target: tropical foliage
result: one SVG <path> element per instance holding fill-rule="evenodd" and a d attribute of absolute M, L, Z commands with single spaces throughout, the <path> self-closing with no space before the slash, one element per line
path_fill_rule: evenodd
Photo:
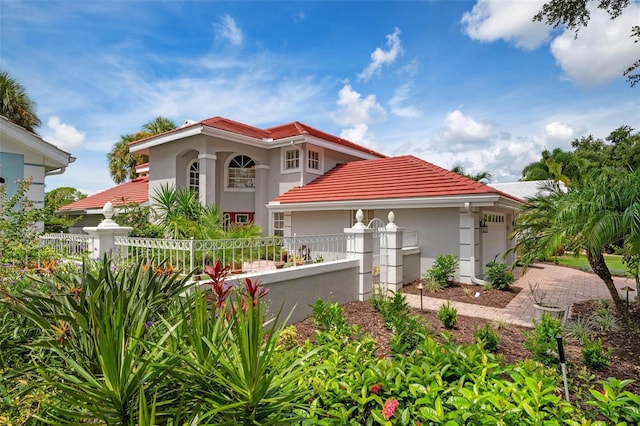
<path fill-rule="evenodd" d="M 44 219 L 44 232 L 68 232 L 69 228 L 74 223 L 81 219 L 81 217 L 70 217 L 64 214 L 56 214 L 56 211 L 63 206 L 79 200 L 85 198 L 87 195 L 72 187 L 61 187 L 45 193 Z"/>
<path fill-rule="evenodd" d="M 533 361 L 505 364 L 489 350 L 492 332 L 487 329 L 478 332 L 478 344 L 459 345 L 444 333 L 437 342 L 432 336 L 428 325 L 416 320 L 414 329 L 403 326 L 415 319 L 401 293 L 373 300 L 394 335 L 393 355 L 377 357 L 377 342 L 346 322 L 339 306 L 317 301 L 314 308 L 319 326 L 315 342 L 282 346 L 283 322 L 265 315 L 267 290 L 251 279 L 235 284 L 228 282 L 225 269 L 219 262 L 205 269 L 211 281 L 204 287 L 190 287 L 185 278 L 142 267 L 116 270 L 107 258 L 95 263 L 85 263 L 80 271 L 60 264 L 38 277 L 22 277 L 17 286 L 1 287 L 0 322 L 0 360 L 0 421 L 8 424 L 203 425 L 239 425 L 274 424 L 327 425 L 510 424 L 527 425 L 550 424 L 585 425 L 637 423 L 640 418 L 640 397 L 624 390 L 630 381 L 609 380 L 570 388 L 575 402 L 563 401 L 558 372 Z M 555 336 L 556 328 L 548 327 L 540 335 Z M 589 356 L 598 355 L 597 347 Z"/>
<path fill-rule="evenodd" d="M 16 192 L 10 196 L 7 193 L 7 187 L 4 183 L 0 185 L 0 257 L 3 263 L 21 263 L 28 259 L 38 257 L 37 237 L 40 231 L 36 224 L 44 219 L 44 210 L 35 208 L 34 203 L 27 198 L 27 192 L 31 183 L 27 180 L 18 181 Z"/>
<path fill-rule="evenodd" d="M 40 120 L 35 113 L 35 104 L 29 97 L 24 87 L 16 80 L 10 76 L 8 72 L 0 70 L 0 115 L 4 116 L 10 121 L 22 127 L 31 132 L 35 133 L 35 129 L 40 126 Z"/>
<path fill-rule="evenodd" d="M 484 171 L 473 174 L 467 172 L 464 166 L 460 164 L 456 164 L 452 167 L 451 171 L 455 173 L 459 174 L 475 181 L 483 183 L 490 183 L 493 177 L 491 173 L 487 171 Z"/>
<path fill-rule="evenodd" d="M 158 116 L 153 120 L 143 125 L 140 131 L 134 134 L 122 135 L 119 141 L 114 144 L 111 151 L 107 154 L 110 174 L 115 183 L 119 184 L 136 178 L 137 175 L 135 170 L 136 166 L 148 162 L 148 156 L 136 153 L 131 153 L 129 149 L 129 144 L 136 141 L 171 130 L 176 128 L 176 125 L 170 120 L 162 116 Z"/>
<path fill-rule="evenodd" d="M 208 240 L 228 238 L 246 238 L 257 237 L 261 235 L 261 228 L 253 224 L 232 225 L 225 229 L 222 214 L 218 209 L 216 205 L 204 206 L 200 203 L 197 193 L 187 188 L 177 188 L 168 184 L 164 184 L 156 189 L 152 198 L 154 212 L 161 225 L 165 230 L 165 236 L 169 238 L 190 238 Z"/>
<path fill-rule="evenodd" d="M 610 244 L 621 241 L 627 265 L 634 265 L 640 255 L 640 174 L 640 170 L 633 173 L 622 171 L 618 169 L 603 169 L 585 179 L 584 184 L 565 193 L 555 184 L 551 183 L 546 187 L 549 195 L 532 197 L 520 213 L 512 236 L 517 239 L 516 249 L 522 261 L 526 266 L 538 258 L 549 258 L 559 251 L 566 249 L 576 253 L 584 252 L 594 273 L 598 275 L 607 287 L 618 311 L 625 316 L 627 310 L 614 285 L 610 271 L 605 262 L 603 254 Z M 636 267 L 635 283 L 640 284 Z"/>

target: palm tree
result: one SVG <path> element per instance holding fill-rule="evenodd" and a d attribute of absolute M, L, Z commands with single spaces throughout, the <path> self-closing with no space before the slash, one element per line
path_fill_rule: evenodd
<path fill-rule="evenodd" d="M 135 170 L 136 166 L 148 162 L 148 156 L 140 154 L 132 154 L 129 149 L 130 143 L 168 131 L 176 128 L 175 124 L 167 118 L 159 116 L 153 120 L 143 125 L 140 132 L 127 135 L 122 135 L 120 140 L 113 145 L 112 150 L 107 154 L 108 159 L 110 174 L 115 183 L 119 184 L 135 178 L 137 175 Z"/>
<path fill-rule="evenodd" d="M 175 129 L 176 125 L 169 119 L 165 117 L 159 116 L 153 120 L 147 123 L 142 127 L 142 131 L 151 135 L 155 135 L 169 131 Z"/>
<path fill-rule="evenodd" d="M 460 164 L 454 164 L 451 170 L 453 172 L 461 175 L 473 180 L 477 182 L 486 183 L 490 183 L 493 179 L 491 172 L 485 171 L 474 174 L 467 173 L 464 167 Z"/>
<path fill-rule="evenodd" d="M 0 71 L 0 115 L 4 116 L 10 121 L 22 127 L 31 132 L 35 132 L 35 128 L 40 126 L 41 122 L 35 114 L 35 103 L 29 98 L 24 87 L 14 79 L 10 77 L 6 71 Z"/>
<path fill-rule="evenodd" d="M 604 169 L 592 174 L 578 187 L 571 188 L 564 194 L 555 183 L 546 188 L 550 195 L 530 198 L 520 214 L 512 235 L 517 240 L 516 249 L 520 255 L 520 260 L 526 266 L 538 258 L 548 257 L 561 248 L 565 248 L 576 253 L 585 252 L 592 270 L 604 282 L 619 313 L 628 319 L 628 312 L 614 284 L 610 271 L 605 262 L 603 254 L 607 246 L 616 241 L 622 240 L 626 258 L 629 263 L 637 262 L 640 255 L 640 171 L 633 173 L 612 169 Z"/>

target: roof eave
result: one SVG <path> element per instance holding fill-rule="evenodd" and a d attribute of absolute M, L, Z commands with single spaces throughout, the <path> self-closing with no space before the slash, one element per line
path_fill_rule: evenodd
<path fill-rule="evenodd" d="M 389 208 L 393 209 L 410 208 L 463 208 L 469 203 L 471 207 L 493 207 L 498 206 L 512 208 L 518 208 L 522 204 L 496 194 L 485 194 L 475 195 L 471 195 L 428 197 L 402 198 L 373 199 L 363 200 L 328 201 L 290 203 L 270 202 L 266 207 L 273 212 L 300 211 L 318 211 L 366 209 L 380 209 Z"/>

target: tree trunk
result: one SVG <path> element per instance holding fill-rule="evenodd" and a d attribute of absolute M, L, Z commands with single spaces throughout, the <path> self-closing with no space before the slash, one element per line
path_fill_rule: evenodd
<path fill-rule="evenodd" d="M 600 252 L 596 254 L 592 254 L 587 251 L 587 259 L 593 271 L 605 284 L 609 291 L 617 312 L 624 318 L 625 322 L 628 322 L 629 318 L 628 310 L 625 303 L 619 294 L 616 288 L 610 272 L 605 262 L 603 254 Z"/>

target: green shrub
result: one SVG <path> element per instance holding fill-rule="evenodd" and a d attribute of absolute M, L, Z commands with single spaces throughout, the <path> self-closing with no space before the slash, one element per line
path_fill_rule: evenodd
<path fill-rule="evenodd" d="M 294 348 L 298 345 L 298 341 L 299 335 L 295 326 L 294 325 L 290 325 L 281 330 L 278 336 L 277 343 L 278 350 L 282 350 L 286 351 Z"/>
<path fill-rule="evenodd" d="M 437 317 L 443 324 L 445 328 L 452 329 L 456 327 L 457 321 L 457 310 L 453 305 L 452 307 L 449 301 L 446 302 L 448 303 L 441 305 L 437 313 Z"/>
<path fill-rule="evenodd" d="M 313 322 L 318 329 L 322 331 L 329 331 L 344 332 L 350 327 L 344 317 L 342 308 L 338 306 L 338 303 L 332 304 L 319 299 L 311 306 L 313 313 Z"/>
<path fill-rule="evenodd" d="M 597 309 L 594 316 L 592 320 L 595 327 L 600 331 L 604 331 L 604 332 L 617 330 L 618 326 L 618 321 L 615 315 L 613 308 L 609 304 L 603 305 L 603 306 Z"/>
<path fill-rule="evenodd" d="M 491 352 L 496 352 L 498 348 L 499 340 L 498 334 L 494 330 L 492 326 L 488 322 L 482 327 L 475 330 L 474 335 L 476 342 L 481 345 L 487 350 Z"/>
<path fill-rule="evenodd" d="M 525 347 L 532 353 L 534 359 L 548 366 L 557 362 L 557 345 L 556 336 L 560 335 L 561 329 L 561 321 L 548 313 L 544 313 L 540 321 L 534 321 L 534 331 L 526 333 Z"/>
<path fill-rule="evenodd" d="M 593 399 L 586 403 L 596 409 L 592 412 L 596 412 L 598 416 L 602 416 L 609 420 L 609 424 L 622 425 L 636 425 L 640 424 L 640 395 L 636 395 L 623 389 L 633 380 L 619 380 L 614 378 L 610 378 L 605 381 L 599 381 L 602 385 L 602 389 L 590 389 Z"/>
<path fill-rule="evenodd" d="M 438 255 L 435 260 L 432 266 L 424 275 L 425 278 L 439 284 L 441 288 L 445 288 L 449 286 L 459 262 L 458 258 L 452 254 L 447 255 Z"/>
<path fill-rule="evenodd" d="M 511 272 L 507 270 L 507 266 L 504 264 L 492 262 L 487 271 L 487 278 L 492 287 L 499 290 L 508 290 L 511 284 L 515 281 L 515 277 Z"/>
<path fill-rule="evenodd" d="M 601 339 L 588 338 L 585 342 L 581 352 L 582 354 L 582 359 L 586 366 L 594 370 L 601 371 L 605 370 L 609 367 L 610 363 L 611 349 L 607 350 L 604 350 Z"/>

